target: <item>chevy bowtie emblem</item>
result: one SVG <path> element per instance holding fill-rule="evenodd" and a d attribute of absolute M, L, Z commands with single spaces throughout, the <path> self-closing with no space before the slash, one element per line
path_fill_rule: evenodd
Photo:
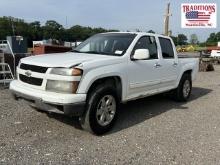
<path fill-rule="evenodd" d="M 29 70 L 25 72 L 25 74 L 27 77 L 31 77 L 32 73 L 30 70 Z"/>

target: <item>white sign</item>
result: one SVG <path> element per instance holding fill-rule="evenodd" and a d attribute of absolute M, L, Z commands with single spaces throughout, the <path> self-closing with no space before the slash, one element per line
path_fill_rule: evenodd
<path fill-rule="evenodd" d="M 216 28 L 217 26 L 217 5 L 214 3 L 183 3 L 185 4 L 181 4 L 181 27 L 184 28 Z"/>

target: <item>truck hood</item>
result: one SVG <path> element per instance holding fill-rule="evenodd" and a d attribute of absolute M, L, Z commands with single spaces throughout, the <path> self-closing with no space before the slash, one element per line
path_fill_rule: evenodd
<path fill-rule="evenodd" d="M 64 53 L 48 54 L 33 56 L 28 57 L 21 59 L 21 63 L 25 63 L 25 64 L 41 66 L 48 67 L 73 67 L 71 66 L 82 64 L 88 62 L 86 63 L 90 64 L 94 62 L 101 65 L 102 63 L 103 65 L 103 61 L 108 61 L 105 65 L 111 61 L 111 65 L 113 63 L 120 63 L 121 61 L 122 60 L 116 60 L 121 58 L 119 57 L 103 55 L 88 54 L 82 53 L 77 53 L 67 52 L 69 53 Z"/>

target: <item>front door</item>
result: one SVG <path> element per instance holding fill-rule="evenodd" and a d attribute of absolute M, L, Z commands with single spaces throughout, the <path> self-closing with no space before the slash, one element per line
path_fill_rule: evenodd
<path fill-rule="evenodd" d="M 157 54 L 159 54 L 155 37 L 151 36 L 144 36 L 139 39 L 132 52 L 131 56 L 134 55 L 135 50 L 140 49 L 148 49 L 150 54 L 150 58 L 146 60 L 136 60 L 134 61 L 130 60 L 128 65 L 128 82 L 129 80 L 128 87 L 128 97 L 127 99 L 131 98 L 140 97 L 156 93 L 160 85 L 160 75 L 161 71 L 163 68 L 160 62 L 159 55 Z"/>

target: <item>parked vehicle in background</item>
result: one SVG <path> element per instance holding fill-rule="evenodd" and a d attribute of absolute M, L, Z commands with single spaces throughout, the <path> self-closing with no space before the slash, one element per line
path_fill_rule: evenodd
<path fill-rule="evenodd" d="M 177 101 L 187 101 L 190 96 L 192 86 L 192 82 L 195 78 L 198 70 L 198 59 L 194 58 L 178 58 L 174 43 L 170 37 L 148 33 L 136 33 L 128 32 L 120 33 L 108 33 L 98 34 L 88 39 L 71 52 L 61 54 L 57 54 L 29 57 L 22 59 L 17 69 L 18 79 L 14 81 L 10 84 L 10 88 L 16 99 L 21 98 L 31 101 L 38 108 L 42 110 L 61 112 L 70 116 L 78 116 L 82 127 L 86 130 L 96 134 L 103 134 L 111 129 L 117 117 L 119 104 L 140 98 L 165 92 L 170 92 Z"/>
<path fill-rule="evenodd" d="M 211 57 L 216 58 L 220 58 L 220 50 L 212 50 L 211 53 Z"/>

